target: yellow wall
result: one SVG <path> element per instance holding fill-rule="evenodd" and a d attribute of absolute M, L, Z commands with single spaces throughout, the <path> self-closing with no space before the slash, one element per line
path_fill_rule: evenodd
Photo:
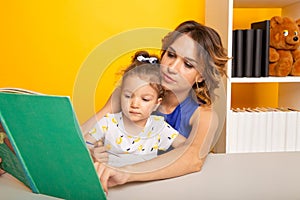
<path fill-rule="evenodd" d="M 22 1 L 11 0 L 13 1 L 2 1 L 0 9 L 1 26 L 0 37 L 1 50 L 0 57 L 0 87 L 18 87 L 49 94 L 70 96 L 74 102 L 75 108 L 80 122 L 85 121 L 96 110 L 101 108 L 109 96 L 118 78 L 115 74 L 121 67 L 128 64 L 130 56 L 137 46 L 133 41 L 139 42 L 147 40 L 152 46 L 145 45 L 140 47 L 149 48 L 157 54 L 160 44 L 160 40 L 167 31 L 174 28 L 181 22 L 190 19 L 204 23 L 204 0 L 175 1 L 171 0 L 154 0 L 147 2 L 137 1 L 125 1 L 121 0 L 117 1 L 92 0 L 86 1 L 81 0 L 67 1 L 63 0 L 41 1 L 32 0 Z M 234 28 L 249 28 L 250 22 L 267 19 L 282 12 L 279 9 L 234 9 Z M 161 28 L 160 32 L 155 29 L 153 35 L 142 35 L 146 38 L 138 38 L 135 34 L 140 32 L 136 31 L 128 36 L 130 40 L 118 42 L 121 36 L 132 30 L 138 30 L 145 27 Z M 93 73 L 93 68 L 86 74 L 94 77 L 81 76 L 84 72 L 84 65 L 92 59 L 93 52 L 100 52 L 103 58 L 97 60 L 97 73 Z M 243 95 L 243 89 L 233 88 L 239 90 L 236 94 Z M 276 86 L 271 86 L 271 91 L 276 91 Z M 124 50 L 118 50 L 125 46 L 129 48 Z M 249 86 L 252 90 L 256 91 L 255 87 Z M 110 48 L 105 48 L 106 43 Z M 105 60 L 108 56 L 110 59 Z"/>
<path fill-rule="evenodd" d="M 154 0 L 146 2 L 135 0 L 130 1 L 78 0 L 70 1 L 62 0 L 40 1 L 33 0 L 21 1 L 2 1 L 0 9 L 1 26 L 0 37 L 1 52 L 0 57 L 0 87 L 19 87 L 48 94 L 63 95 L 73 97 L 77 78 L 83 64 L 89 57 L 92 52 L 108 40 L 123 32 L 144 27 L 160 27 L 164 29 L 174 29 L 180 22 L 191 19 L 204 23 L 204 0 L 175 1 L 171 0 Z M 91 90 L 94 96 L 84 96 L 84 91 L 75 107 L 80 123 L 92 115 L 93 110 L 98 110 L 106 101 L 112 89 L 116 79 L 114 73 L 122 65 L 126 65 L 129 60 L 126 51 L 122 51 L 121 61 L 113 60 L 109 65 L 115 66 L 107 69 L 108 73 L 100 81 L 97 91 L 103 91 L 96 97 L 93 92 L 97 86 L 93 88 L 86 88 L 87 91 Z M 112 53 L 121 46 L 126 45 L 126 41 L 122 44 L 116 44 L 112 42 L 104 55 Z M 156 44 L 155 48 L 160 45 L 160 38 L 164 35 L 163 30 L 160 34 L 146 39 Z M 99 66 L 104 73 L 107 66 Z M 84 76 L 83 81 L 90 82 L 89 78 Z M 91 101 L 95 105 L 88 105 Z"/>
<path fill-rule="evenodd" d="M 232 84 L 232 100 L 231 104 L 233 108 L 250 107 L 265 106 L 274 107 L 278 107 L 278 83 L 266 83 L 268 84 L 254 83 L 248 84 Z M 251 23 L 270 19 L 274 16 L 281 15 L 281 8 L 235 8 L 233 15 L 233 29 L 251 29 Z"/>

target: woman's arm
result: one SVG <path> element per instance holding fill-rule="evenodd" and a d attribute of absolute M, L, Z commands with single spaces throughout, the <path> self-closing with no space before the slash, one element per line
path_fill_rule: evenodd
<path fill-rule="evenodd" d="M 107 166 L 99 164 L 95 164 L 99 177 L 106 192 L 108 187 L 110 187 L 128 182 L 156 180 L 170 178 L 179 176 L 198 171 L 200 170 L 210 149 L 210 145 L 213 139 L 218 126 L 217 114 L 211 108 L 205 107 L 199 107 L 192 116 L 191 121 L 192 129 L 189 137 L 184 145 L 151 160 L 140 163 L 131 166 L 123 167 L 123 171 L 107 167 Z"/>
<path fill-rule="evenodd" d="M 88 133 L 98 120 L 102 118 L 105 114 L 110 113 L 115 113 L 121 111 L 120 102 L 120 92 L 121 92 L 120 88 L 116 88 L 106 103 L 103 107 L 103 108 L 81 125 L 82 134 L 84 135 Z"/>
<path fill-rule="evenodd" d="M 130 176 L 130 181 L 139 181 L 161 179 L 174 177 L 185 174 L 194 172 L 200 170 L 205 159 L 210 150 L 210 145 L 212 140 L 218 124 L 215 118 L 217 117 L 211 108 L 199 107 L 193 115 L 191 119 L 192 130 L 189 137 L 186 141 L 185 144 L 167 153 L 161 155 L 151 160 L 133 165 L 127 166 L 123 168 L 125 170 L 129 172 L 144 172 L 148 173 L 144 176 L 143 173 L 139 174 L 134 174 L 131 178 Z"/>
<path fill-rule="evenodd" d="M 172 147 L 177 148 L 183 145 L 184 145 L 184 144 L 186 140 L 186 138 L 180 134 L 178 134 L 178 135 L 174 140 L 172 143 Z"/>

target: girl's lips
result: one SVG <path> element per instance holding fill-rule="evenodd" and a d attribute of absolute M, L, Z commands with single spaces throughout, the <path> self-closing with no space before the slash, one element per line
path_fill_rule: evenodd
<path fill-rule="evenodd" d="M 139 112 L 135 111 L 129 111 L 130 114 L 136 115 L 141 114 Z"/>
<path fill-rule="evenodd" d="M 167 82 L 176 82 L 174 79 L 164 73 L 163 74 L 163 79 Z"/>

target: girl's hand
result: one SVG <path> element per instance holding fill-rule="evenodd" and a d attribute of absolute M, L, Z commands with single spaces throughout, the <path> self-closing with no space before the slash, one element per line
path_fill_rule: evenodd
<path fill-rule="evenodd" d="M 114 186 L 123 184 L 127 182 L 129 178 L 129 174 L 125 172 L 119 170 L 115 168 L 112 168 L 102 163 L 96 162 L 95 161 L 94 165 L 101 182 L 103 188 L 106 194 L 108 194 L 108 188 Z"/>
<path fill-rule="evenodd" d="M 96 141 L 96 139 L 89 134 L 86 134 L 84 137 L 85 140 L 87 144 L 87 146 L 94 160 L 102 163 L 107 163 L 108 161 L 108 152 L 107 154 L 106 149 L 102 141 L 103 140 Z"/>
<path fill-rule="evenodd" d="M 100 162 L 103 163 L 107 163 L 108 161 L 108 153 L 105 151 L 107 151 L 102 141 L 99 141 L 94 144 L 94 148 L 91 151 L 92 155 L 94 159 L 94 161 Z"/>

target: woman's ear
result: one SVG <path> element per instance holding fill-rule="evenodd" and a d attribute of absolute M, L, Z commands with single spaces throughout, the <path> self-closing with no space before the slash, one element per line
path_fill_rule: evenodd
<path fill-rule="evenodd" d="M 202 82 L 204 80 L 201 74 L 199 73 L 196 77 L 195 83 L 196 82 Z"/>
<path fill-rule="evenodd" d="M 162 101 L 162 98 L 158 98 L 157 103 L 158 104 L 160 105 Z"/>
<path fill-rule="evenodd" d="M 162 98 L 158 98 L 156 106 L 153 108 L 153 112 L 154 110 L 155 112 L 160 105 L 162 101 Z"/>

